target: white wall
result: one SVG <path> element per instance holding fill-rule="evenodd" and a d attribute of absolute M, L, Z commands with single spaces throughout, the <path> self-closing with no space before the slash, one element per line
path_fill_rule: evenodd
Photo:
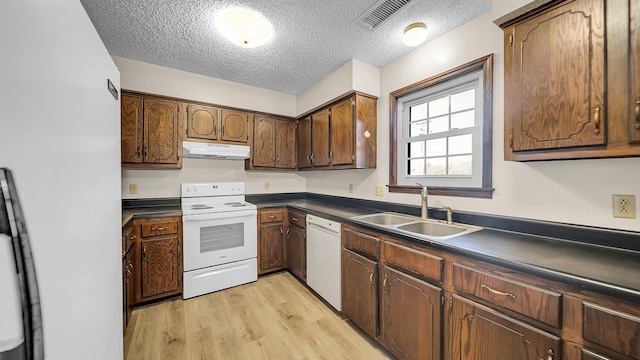
<path fill-rule="evenodd" d="M 375 197 L 375 184 L 388 184 L 389 118 L 388 93 L 483 56 L 494 52 L 494 98 L 493 185 L 495 189 L 492 199 L 477 199 L 457 197 L 430 196 L 431 207 L 451 206 L 455 210 L 493 214 L 638 231 L 640 227 L 640 219 L 613 219 L 612 214 L 612 193 L 635 194 L 640 202 L 640 189 L 637 185 L 637 180 L 640 176 L 640 158 L 538 162 L 528 163 L 507 162 L 503 161 L 504 86 L 502 30 L 494 24 L 493 20 L 527 3 L 528 1 L 494 0 L 493 10 L 435 39 L 381 68 L 381 88 L 378 103 L 378 161 L 376 170 L 358 170 L 304 173 L 307 191 L 321 193 L 419 205 L 419 195 L 385 193 L 384 197 Z M 348 193 L 348 183 L 354 183 L 354 194 Z"/>
<path fill-rule="evenodd" d="M 119 104 L 107 90 L 107 77 L 119 88 L 119 74 L 79 0 L 2 0 L 0 4 L 0 46 L 2 53 L 0 71 L 0 166 L 13 169 L 31 240 L 39 285 L 44 326 L 45 355 L 47 359 L 117 359 L 122 357 L 120 164 L 119 159 Z"/>
<path fill-rule="evenodd" d="M 123 89 L 133 90 L 228 106 L 289 116 L 296 116 L 295 96 L 168 68 L 114 56 L 113 58 L 120 70 Z M 187 182 L 241 181 L 246 182 L 246 192 L 250 194 L 261 193 L 296 192 L 305 192 L 305 178 L 293 172 L 244 171 L 244 160 L 218 160 L 185 158 L 182 170 L 150 170 L 122 169 L 122 198 L 147 198 L 180 197 L 180 183 Z M 129 194 L 130 184 L 138 184 L 138 194 Z M 265 191 L 265 182 L 269 182 L 269 189 Z"/>

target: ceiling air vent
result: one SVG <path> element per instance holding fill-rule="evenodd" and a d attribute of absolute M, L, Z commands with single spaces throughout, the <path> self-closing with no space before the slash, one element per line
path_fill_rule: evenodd
<path fill-rule="evenodd" d="M 368 29 L 374 29 L 411 1 L 412 0 L 380 0 L 375 4 L 356 20 L 358 24 L 367 28 Z"/>

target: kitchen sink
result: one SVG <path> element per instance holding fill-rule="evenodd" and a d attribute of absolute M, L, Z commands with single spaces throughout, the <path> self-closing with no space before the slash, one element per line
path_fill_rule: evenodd
<path fill-rule="evenodd" d="M 357 216 L 351 218 L 353 219 L 377 225 L 388 226 L 404 224 L 410 223 L 418 219 L 409 215 L 388 212 L 383 213 L 378 213 L 374 214 Z"/>
<path fill-rule="evenodd" d="M 447 240 L 465 234 L 483 229 L 480 227 L 459 223 L 447 224 L 444 220 L 428 219 L 427 220 L 404 214 L 388 212 L 372 214 L 356 216 L 351 219 L 363 222 L 375 226 L 415 236 L 419 238 L 423 238 L 431 240 Z"/>

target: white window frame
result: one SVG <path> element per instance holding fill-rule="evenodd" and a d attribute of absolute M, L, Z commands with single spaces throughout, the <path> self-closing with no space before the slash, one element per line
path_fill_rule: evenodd
<path fill-rule="evenodd" d="M 477 70 L 473 72 L 398 98 L 397 130 L 397 149 L 396 153 L 397 175 L 397 185 L 414 185 L 418 183 L 429 186 L 440 186 L 455 187 L 478 188 L 482 187 L 483 131 L 483 70 Z M 408 144 L 412 142 L 443 138 L 466 134 L 472 134 L 472 175 L 408 175 Z M 409 137 L 410 119 L 410 108 L 449 95 L 465 91 L 475 88 L 475 123 L 473 127 L 461 129 L 453 129 L 438 133 Z"/>

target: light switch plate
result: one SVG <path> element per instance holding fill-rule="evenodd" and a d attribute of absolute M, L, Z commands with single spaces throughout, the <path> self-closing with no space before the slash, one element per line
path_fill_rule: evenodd
<path fill-rule="evenodd" d="M 349 183 L 349 193 L 353 193 L 354 189 L 354 187 L 352 183 Z"/>
<path fill-rule="evenodd" d="M 376 196 L 384 196 L 385 185 L 376 185 Z"/>

